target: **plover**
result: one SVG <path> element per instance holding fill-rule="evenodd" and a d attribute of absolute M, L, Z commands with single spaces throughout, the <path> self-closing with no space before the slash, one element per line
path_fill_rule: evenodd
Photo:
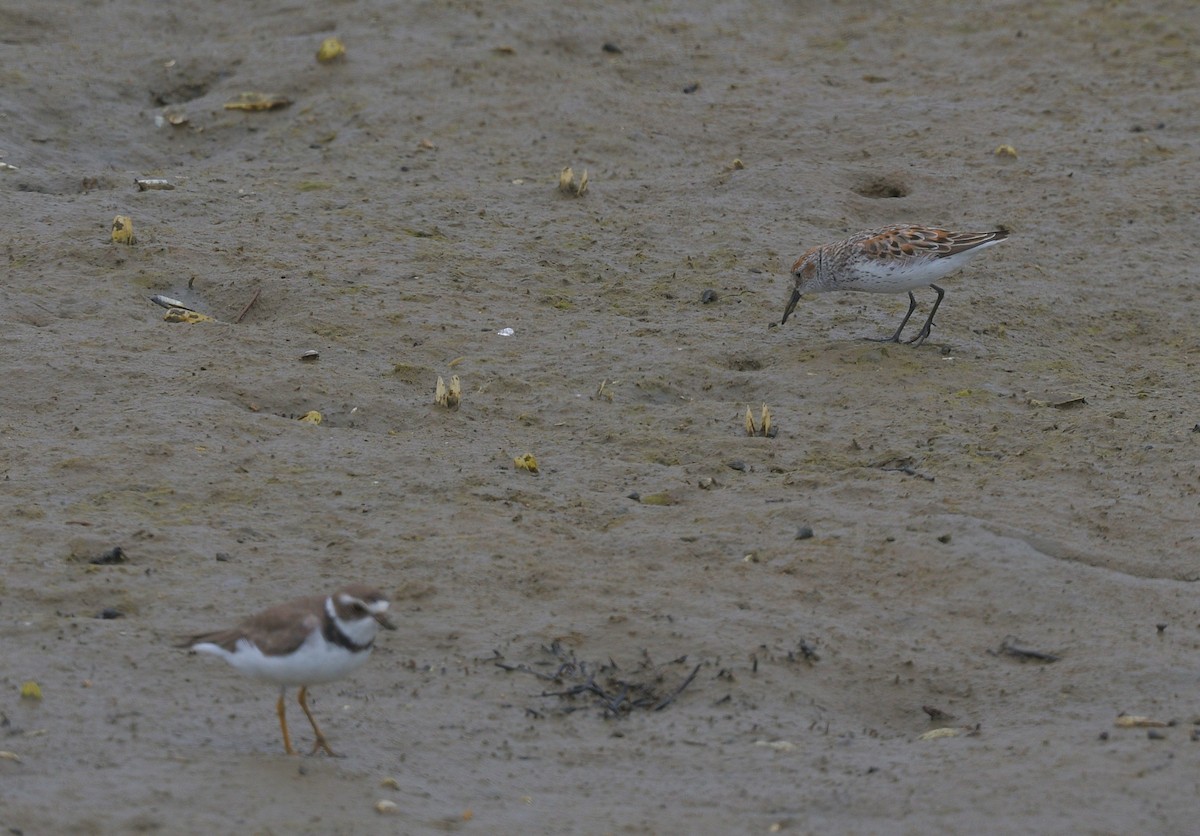
<path fill-rule="evenodd" d="M 322 748 L 328 755 L 334 755 L 306 703 L 307 687 L 340 679 L 363 664 L 371 654 L 374 640 L 380 628 L 391 630 L 396 626 L 385 616 L 390 603 L 381 592 L 362 584 L 348 584 L 329 596 L 303 598 L 270 608 L 247 618 L 233 628 L 195 635 L 180 645 L 221 657 L 242 673 L 280 686 L 277 710 L 286 753 L 294 755 L 285 715 L 284 697 L 288 686 L 299 686 L 298 701 L 313 728 L 316 737 L 311 754 Z"/>

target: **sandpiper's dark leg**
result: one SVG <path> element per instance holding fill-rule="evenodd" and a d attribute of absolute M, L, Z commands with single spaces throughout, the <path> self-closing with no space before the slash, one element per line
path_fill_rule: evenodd
<path fill-rule="evenodd" d="M 316 738 L 313 748 L 309 754 L 315 754 L 318 749 L 323 749 L 330 757 L 339 757 L 329 746 L 306 703 L 306 695 L 307 691 L 306 687 L 301 687 L 299 691 L 298 700 L 310 722 L 314 731 Z"/>
<path fill-rule="evenodd" d="M 921 330 L 916 337 L 908 341 L 912 345 L 917 346 L 921 345 L 930 334 L 934 317 L 940 305 L 945 294 L 944 290 L 938 286 L 932 284 L 930 285 L 937 293 L 937 298 L 928 317 L 926 322 Z"/>
<path fill-rule="evenodd" d="M 286 721 L 284 700 L 286 688 L 281 687 L 279 697 L 277 703 L 277 712 L 280 724 L 286 752 L 289 755 L 297 755 L 292 746 Z"/>
<path fill-rule="evenodd" d="M 905 327 L 916 307 L 915 297 L 911 291 L 909 292 L 910 306 L 900 325 L 892 336 L 888 338 L 866 338 L 870 341 L 899 343 L 899 338 L 901 333 Z"/>

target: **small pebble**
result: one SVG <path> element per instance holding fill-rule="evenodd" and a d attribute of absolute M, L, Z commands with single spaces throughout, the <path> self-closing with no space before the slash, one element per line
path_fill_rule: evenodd
<path fill-rule="evenodd" d="M 719 297 L 716 291 L 710 288 L 703 291 L 699 300 L 704 304 L 709 304 L 716 301 Z"/>
<path fill-rule="evenodd" d="M 114 608 L 106 607 L 98 614 L 97 618 L 105 620 L 109 620 L 121 618 L 125 614 Z"/>
<path fill-rule="evenodd" d="M 1151 740 L 1162 740 L 1166 739 L 1166 735 L 1161 730 L 1155 729 L 1149 729 L 1147 732 L 1147 738 Z"/>
<path fill-rule="evenodd" d="M 812 538 L 814 535 L 813 529 L 809 526 L 805 525 L 799 527 L 795 536 L 795 540 L 804 540 Z"/>
<path fill-rule="evenodd" d="M 617 45 L 611 42 L 605 42 L 602 47 L 602 50 L 607 53 L 614 54 L 622 54 L 623 50 Z"/>
<path fill-rule="evenodd" d="M 117 546 L 91 559 L 89 563 L 95 565 L 107 565 L 118 564 L 126 562 L 126 556 L 121 547 Z"/>
<path fill-rule="evenodd" d="M 627 498 L 637 502 L 641 501 L 640 492 L 635 491 L 627 494 Z"/>
<path fill-rule="evenodd" d="M 951 542 L 951 534 L 944 534 L 937 538 L 938 542 L 945 544 Z"/>
<path fill-rule="evenodd" d="M 744 472 L 748 470 L 746 463 L 741 460 L 734 460 L 727 463 L 728 467 L 737 471 Z"/>
<path fill-rule="evenodd" d="M 1168 625 L 1167 623 L 1157 623 L 1156 628 L 1159 635 L 1163 634 Z"/>

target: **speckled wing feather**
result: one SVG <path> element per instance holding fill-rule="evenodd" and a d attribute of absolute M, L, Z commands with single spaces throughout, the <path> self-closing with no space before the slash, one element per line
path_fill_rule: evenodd
<path fill-rule="evenodd" d="M 860 246 L 869 255 L 886 259 L 907 259 L 924 255 L 937 258 L 956 255 L 993 241 L 1004 240 L 1008 234 L 1003 230 L 984 232 L 951 232 L 943 229 L 910 225 L 899 225 L 866 233 L 860 242 Z"/>

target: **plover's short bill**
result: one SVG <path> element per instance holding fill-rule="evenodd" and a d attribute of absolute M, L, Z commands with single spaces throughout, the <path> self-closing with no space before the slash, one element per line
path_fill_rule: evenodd
<path fill-rule="evenodd" d="M 835 291 L 857 291 L 879 293 L 909 292 L 910 307 L 893 336 L 880 341 L 899 342 L 901 333 L 917 306 L 912 290 L 927 285 L 936 290 L 937 298 L 922 329 L 908 343 L 920 346 L 929 336 L 935 316 L 945 291 L 934 282 L 956 271 L 981 251 L 1005 240 L 1009 233 L 1005 230 L 982 232 L 953 232 L 938 228 L 905 223 L 859 233 L 847 239 L 808 250 L 792 266 L 795 285 L 781 323 L 785 323 L 794 310 L 802 294 Z"/>
<path fill-rule="evenodd" d="M 276 606 L 249 617 L 233 628 L 192 636 L 180 646 L 221 657 L 242 673 L 280 686 L 277 710 L 286 752 L 294 756 L 285 716 L 284 698 L 287 686 L 299 686 L 298 701 L 317 736 L 311 754 L 322 748 L 328 755 L 335 756 L 305 702 L 308 686 L 332 681 L 344 677 L 364 663 L 370 655 L 374 640 L 380 628 L 391 630 L 396 626 L 385 616 L 390 604 L 380 592 L 362 584 L 349 584 L 327 597 L 304 598 Z"/>

